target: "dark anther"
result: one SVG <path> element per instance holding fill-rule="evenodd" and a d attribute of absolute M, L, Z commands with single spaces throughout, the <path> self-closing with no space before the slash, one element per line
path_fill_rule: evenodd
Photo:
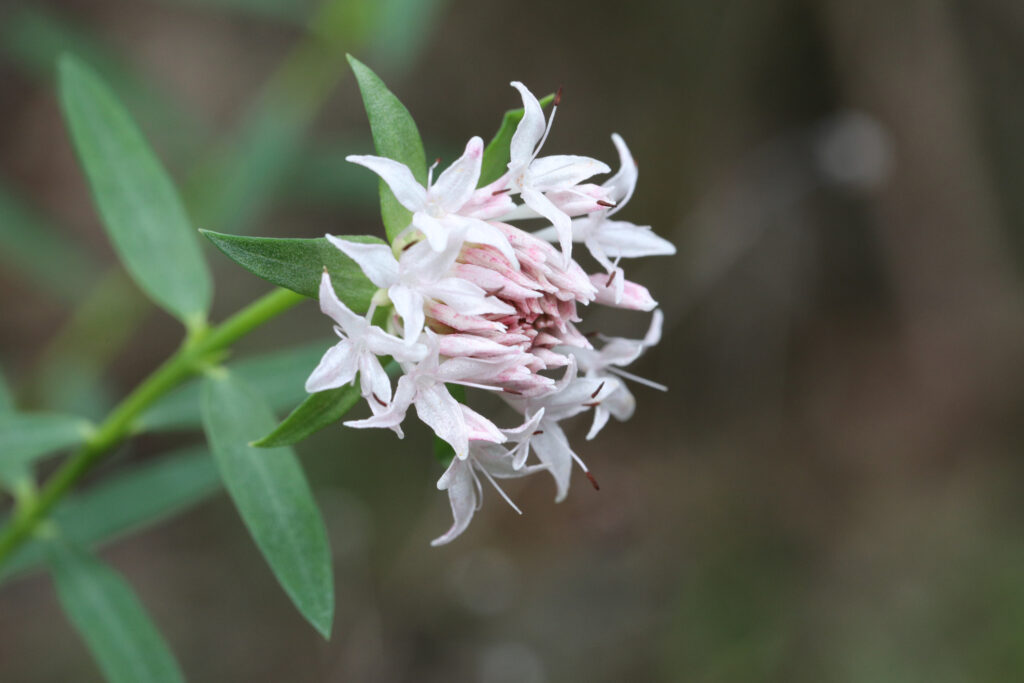
<path fill-rule="evenodd" d="M 610 275 L 606 283 L 606 287 L 610 287 L 612 284 L 616 276 L 618 271 L 614 270 Z"/>
<path fill-rule="evenodd" d="M 503 388 L 503 391 L 510 394 L 517 395 L 522 395 L 522 393 L 523 392 L 514 390 L 507 388 Z"/>
<path fill-rule="evenodd" d="M 605 383 L 606 382 L 602 381 L 597 388 L 591 395 L 591 399 L 595 399 L 601 391 L 602 390 Z"/>
<path fill-rule="evenodd" d="M 376 393 L 371 393 L 372 397 L 377 401 L 377 403 L 384 407 L 388 407 L 388 404 L 381 399 L 381 398 L 376 395 Z"/>
<path fill-rule="evenodd" d="M 595 490 L 599 491 L 600 489 L 599 485 L 595 478 L 588 470 L 585 474 Z"/>
<path fill-rule="evenodd" d="M 497 190 L 492 192 L 492 196 L 496 196 L 502 194 L 507 193 L 511 191 L 511 188 L 504 188 L 506 189 Z"/>
<path fill-rule="evenodd" d="M 416 242 L 415 241 L 411 241 L 402 247 L 402 251 L 404 252 L 416 244 Z"/>
<path fill-rule="evenodd" d="M 586 407 L 596 407 L 600 405 L 602 401 L 591 401 L 593 402 L 589 402 L 582 404 Z"/>
<path fill-rule="evenodd" d="M 612 208 L 616 206 L 615 204 L 604 200 L 597 200 L 597 204 L 605 207 Z"/>
<path fill-rule="evenodd" d="M 537 430 L 533 432 L 533 435 L 539 435 L 544 433 L 544 431 L 542 430 Z"/>
<path fill-rule="evenodd" d="M 562 87 L 560 86 L 557 91 L 555 97 L 553 101 L 553 107 L 559 107 L 562 95 Z"/>

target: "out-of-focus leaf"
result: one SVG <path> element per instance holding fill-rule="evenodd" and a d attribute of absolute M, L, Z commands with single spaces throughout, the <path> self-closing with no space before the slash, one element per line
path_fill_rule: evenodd
<path fill-rule="evenodd" d="M 97 205 L 114 245 L 130 274 L 149 297 L 191 327 L 203 321 L 209 306 L 212 286 L 197 237 L 171 180 L 126 112 L 103 83 L 74 57 L 64 56 L 60 63 L 60 100 L 82 165 L 89 179 Z"/>
<path fill-rule="evenodd" d="M 0 415 L 13 412 L 15 409 L 15 404 L 13 395 L 2 371 L 0 371 Z"/>
<path fill-rule="evenodd" d="M 113 570 L 81 549 L 61 541 L 50 543 L 50 563 L 60 603 L 68 618 L 85 642 L 107 680 L 113 683 L 184 683 L 184 677 L 171 651 L 128 583 Z"/>
<path fill-rule="evenodd" d="M 59 56 L 66 52 L 74 54 L 92 66 L 139 118 L 140 126 L 152 139 L 164 143 L 163 150 L 179 158 L 188 158 L 199 149 L 207 135 L 202 125 L 153 84 L 155 80 L 137 72 L 126 58 L 120 56 L 97 35 L 93 34 L 87 27 L 57 13 L 43 8 L 40 3 L 21 3 L 0 20 L 0 47 L 15 65 L 34 77 L 50 83 Z"/>
<path fill-rule="evenodd" d="M 271 432 L 251 445 L 260 448 L 267 448 L 292 445 L 301 441 L 317 431 L 336 422 L 357 403 L 360 397 L 359 388 L 352 386 L 345 386 L 311 394 Z"/>
<path fill-rule="evenodd" d="M 112 405 L 113 392 L 106 381 L 105 371 L 110 361 L 118 356 L 152 308 L 121 268 L 113 267 L 88 292 L 69 319 L 43 350 L 36 365 L 38 370 L 26 389 L 29 402 L 46 406 L 49 410 L 74 413 L 96 419 L 106 414 Z"/>
<path fill-rule="evenodd" d="M 334 596 L 331 556 L 324 524 L 298 460 L 290 448 L 258 449 L 247 444 L 273 429 L 276 421 L 272 413 L 251 388 L 224 369 L 204 376 L 202 396 L 203 422 L 210 445 L 225 485 L 243 520 L 279 582 L 300 612 L 325 638 L 329 638 L 334 607 Z"/>
<path fill-rule="evenodd" d="M 332 342 L 326 340 L 244 359 L 230 364 L 231 371 L 257 391 L 274 411 L 289 410 L 305 398 L 304 382 Z M 192 381 L 159 400 L 139 421 L 140 431 L 156 431 L 190 429 L 198 427 L 201 423 L 199 404 L 199 381 Z"/>
<path fill-rule="evenodd" d="M 220 490 L 221 482 L 208 450 L 204 447 L 194 447 L 177 451 L 109 478 L 89 489 L 68 498 L 56 508 L 51 518 L 64 536 L 86 547 L 107 543 L 157 523 L 198 503 Z M 45 544 L 39 540 L 24 545 L 0 567 L 0 581 L 21 574 L 45 561 Z"/>
<path fill-rule="evenodd" d="M 0 481 L 11 482 L 24 475 L 26 469 L 36 459 L 64 448 L 79 444 L 87 438 L 93 426 L 86 420 L 77 416 L 49 413 L 0 413 Z"/>
<path fill-rule="evenodd" d="M 504 174 L 510 161 L 510 144 L 516 128 L 524 115 L 524 108 L 508 110 L 504 115 L 500 127 L 492 139 L 485 148 L 481 164 L 481 174 L 478 186 L 484 186 L 496 180 Z M 554 95 L 550 94 L 540 99 L 541 108 L 545 108 L 554 100 Z"/>
<path fill-rule="evenodd" d="M 34 286 L 69 303 L 76 302 L 96 278 L 98 267 L 84 250 L 70 239 L 60 236 L 59 230 L 18 200 L 8 188 L 0 186 L 0 260 L 4 265 L 28 277 Z"/>
<path fill-rule="evenodd" d="M 367 310 L 376 288 L 363 273 L 360 267 L 324 238 L 309 239 L 287 238 L 264 238 L 228 235 L 202 230 L 203 235 L 209 239 L 227 256 L 250 272 L 274 284 L 312 298 L 317 298 L 323 270 L 326 266 L 337 295 L 355 312 L 362 313 Z M 364 243 L 383 243 L 378 238 L 370 236 L 340 236 L 345 240 Z"/>
<path fill-rule="evenodd" d="M 421 184 L 426 185 L 427 173 L 424 148 L 416 125 L 408 111 L 395 95 L 389 90 L 375 73 L 349 54 L 348 59 L 358 82 L 369 121 L 377 154 L 397 161 L 408 166 L 414 176 Z M 385 182 L 379 182 L 382 220 L 389 240 L 393 240 L 411 222 L 411 213 L 400 204 Z"/>
<path fill-rule="evenodd" d="M 377 0 L 372 3 L 376 16 L 374 36 L 370 49 L 372 61 L 379 69 L 388 71 L 403 70 L 411 66 L 422 52 L 431 36 L 446 4 L 446 0 Z"/>
<path fill-rule="evenodd" d="M 315 4 L 314 0 L 155 0 L 160 4 L 171 6 L 186 6 L 208 11 L 243 14 L 296 24 L 300 24 L 305 21 L 311 9 Z"/>

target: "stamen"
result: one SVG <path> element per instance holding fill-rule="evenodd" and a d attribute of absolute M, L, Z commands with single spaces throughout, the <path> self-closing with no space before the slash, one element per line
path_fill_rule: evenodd
<path fill-rule="evenodd" d="M 433 164 L 429 167 L 428 172 L 427 190 L 432 186 L 432 175 L 435 168 L 440 164 L 441 160 L 440 158 L 436 158 Z"/>
<path fill-rule="evenodd" d="M 544 433 L 544 431 L 542 430 L 535 430 L 532 435 L 539 435 Z"/>
<path fill-rule="evenodd" d="M 507 388 L 503 388 L 502 390 L 503 392 L 515 395 L 519 395 L 519 396 L 523 395 L 523 392 Z"/>
<path fill-rule="evenodd" d="M 618 269 L 614 269 L 608 278 L 606 283 L 606 287 L 610 287 L 612 284 L 618 272 Z"/>
<path fill-rule="evenodd" d="M 563 89 L 560 85 L 553 100 L 553 107 L 558 107 L 560 104 Z"/>
<path fill-rule="evenodd" d="M 497 196 L 505 193 L 509 193 L 511 190 L 510 186 L 500 190 L 497 190 L 492 192 L 492 196 Z"/>
<path fill-rule="evenodd" d="M 608 208 L 612 208 L 616 206 L 616 204 L 614 203 L 603 200 L 597 200 L 596 203 L 601 206 L 607 207 Z"/>
<path fill-rule="evenodd" d="M 537 156 L 540 150 L 543 146 L 550 132 L 561 97 L 562 88 L 560 87 L 557 92 L 554 100 L 550 117 L 548 119 L 544 133 L 537 145 L 530 160 L 532 162 Z"/>
<path fill-rule="evenodd" d="M 371 395 L 378 404 L 384 407 L 388 407 L 389 404 L 383 401 L 380 397 L 375 394 L 377 393 L 372 392 Z"/>
<path fill-rule="evenodd" d="M 585 471 L 585 475 L 593 486 L 594 490 L 599 491 L 600 487 L 596 479 L 589 471 Z"/>
<path fill-rule="evenodd" d="M 402 247 L 402 252 L 406 251 L 417 243 L 418 242 L 414 240 L 409 242 Z"/>
<path fill-rule="evenodd" d="M 667 392 L 669 387 L 636 375 L 616 367 L 609 367 L 606 368 L 608 371 L 649 387 L 658 390 Z"/>
<path fill-rule="evenodd" d="M 593 401 L 582 404 L 582 405 L 586 407 L 596 407 L 600 405 L 602 401 Z"/>
<path fill-rule="evenodd" d="M 591 399 L 595 399 L 602 390 L 606 382 L 602 381 L 597 388 L 591 395 Z"/>
<path fill-rule="evenodd" d="M 499 493 L 503 498 L 518 514 L 522 515 L 522 512 L 497 483 L 488 471 L 477 463 L 473 462 L 484 475 L 492 485 Z"/>

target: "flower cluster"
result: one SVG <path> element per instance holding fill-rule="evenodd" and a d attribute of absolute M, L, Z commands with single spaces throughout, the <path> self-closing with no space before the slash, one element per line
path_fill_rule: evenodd
<path fill-rule="evenodd" d="M 573 461 L 588 472 L 559 423 L 593 408 L 595 420 L 587 438 L 592 439 L 612 416 L 624 421 L 632 415 L 635 403 L 624 379 L 664 388 L 622 370 L 661 338 L 661 316 L 647 288 L 627 280 L 620 259 L 676 252 L 672 244 L 654 234 L 650 227 L 612 219 L 634 193 L 638 169 L 621 137 L 611 136 L 619 156 L 619 170 L 601 185 L 584 181 L 612 170 L 597 159 L 572 155 L 539 156 L 558 107 L 558 98 L 547 121 L 540 103 L 522 83 L 512 82 L 522 97 L 524 114 L 512 138 L 507 172 L 494 182 L 478 189 L 484 146 L 479 136 L 470 139 L 462 156 L 434 180 L 432 166 L 425 188 L 404 164 L 377 156 L 348 156 L 348 160 L 378 173 L 413 219 L 391 246 L 353 242 L 328 235 L 330 242 L 356 262 L 379 290 L 366 316 L 356 315 L 339 300 L 325 271 L 320 290 L 321 310 L 335 321 L 340 342 L 329 349 L 306 383 L 307 391 L 317 392 L 358 381 L 373 416 L 344 423 L 356 428 L 385 427 L 399 434 L 409 408 L 454 450 L 455 456 L 437 485 L 448 492 L 455 524 L 432 544 L 448 543 L 465 529 L 482 500 L 482 476 L 518 511 L 494 480 L 546 470 L 555 478 L 558 501 L 566 497 Z M 641 340 L 586 336 L 577 329 L 582 307 L 594 303 L 654 313 L 648 334 Z M 522 417 L 519 425 L 506 430 L 450 394 L 451 384 L 495 392 Z M 581 242 L 605 272 L 588 275 L 573 257 L 574 243 Z M 391 356 L 404 371 L 394 388 L 378 357 Z M 510 220 L 545 219 L 549 226 L 531 234 L 511 224 Z M 391 306 L 385 330 L 370 323 L 378 307 Z"/>

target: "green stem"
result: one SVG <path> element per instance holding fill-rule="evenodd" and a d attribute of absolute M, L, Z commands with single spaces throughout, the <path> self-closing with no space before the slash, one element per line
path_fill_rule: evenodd
<path fill-rule="evenodd" d="M 36 496 L 26 500 L 0 534 L 0 564 L 31 534 L 36 526 L 85 473 L 133 432 L 136 419 L 154 402 L 186 379 L 203 370 L 211 358 L 257 327 L 304 300 L 303 296 L 285 289 L 277 289 L 246 307 L 216 327 L 190 333 L 178 350 L 151 374 L 117 405 L 83 446 L 58 469 Z"/>

